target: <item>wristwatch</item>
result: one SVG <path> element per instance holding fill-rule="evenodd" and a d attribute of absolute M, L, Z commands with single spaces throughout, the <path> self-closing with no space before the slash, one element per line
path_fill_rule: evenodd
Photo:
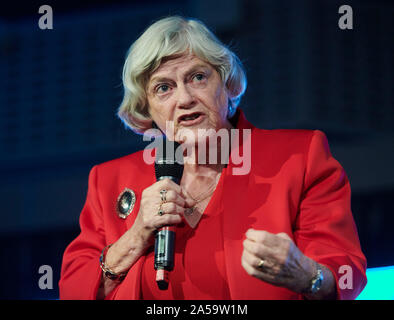
<path fill-rule="evenodd" d="M 321 268 L 319 264 L 317 262 L 316 264 L 316 268 L 317 270 L 316 275 L 312 278 L 310 287 L 307 293 L 309 294 L 313 294 L 317 293 L 320 289 L 322 285 L 323 279 L 323 273 Z"/>

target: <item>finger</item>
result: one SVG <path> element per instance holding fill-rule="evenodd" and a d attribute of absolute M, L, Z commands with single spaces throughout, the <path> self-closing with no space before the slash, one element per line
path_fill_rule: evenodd
<path fill-rule="evenodd" d="M 267 264 L 267 260 L 262 258 L 257 257 L 248 251 L 246 250 L 244 250 L 243 255 L 245 256 L 243 257 L 248 264 L 254 268 L 258 269 L 258 270 L 262 271 L 266 268 Z M 258 267 L 259 265 L 261 260 L 264 260 L 264 268 L 260 268 Z"/>
<path fill-rule="evenodd" d="M 176 204 L 177 203 L 171 202 L 168 202 L 161 204 L 161 210 L 163 211 L 163 215 L 166 214 L 183 214 L 185 210 L 185 208 Z"/>
<path fill-rule="evenodd" d="M 275 264 L 271 259 L 268 259 L 264 257 L 259 258 L 252 254 L 246 250 L 245 249 L 243 253 L 245 261 L 249 264 L 249 265 L 263 273 L 267 275 L 275 276 L 279 274 L 280 270 L 280 265 Z M 258 267 L 262 259 L 264 261 L 263 266 L 264 267 Z"/>
<path fill-rule="evenodd" d="M 269 247 L 275 247 L 279 245 L 279 243 L 278 239 L 276 235 L 264 230 L 260 230 L 250 229 L 245 234 L 248 239 L 255 242 L 264 244 Z"/>
<path fill-rule="evenodd" d="M 274 256 L 275 252 L 270 248 L 264 244 L 253 241 L 254 240 L 245 239 L 243 242 L 243 246 L 245 250 L 246 250 L 253 255 L 260 259 L 264 259 L 265 258 Z"/>
<path fill-rule="evenodd" d="M 286 233 L 282 232 L 275 235 L 279 236 L 278 237 L 288 240 L 292 240 L 291 237 Z"/>
<path fill-rule="evenodd" d="M 185 206 L 189 208 L 194 207 L 197 203 L 198 202 L 194 200 L 189 198 L 186 198 L 185 201 Z"/>
<path fill-rule="evenodd" d="M 184 207 L 186 202 L 184 198 L 179 194 L 175 191 L 174 190 L 171 190 L 167 191 L 165 198 L 167 203 L 168 202 L 172 202 L 176 204 L 181 207 Z"/>
<path fill-rule="evenodd" d="M 181 222 L 182 222 L 182 217 L 178 214 L 165 214 L 167 215 L 159 216 L 157 218 L 153 223 L 153 227 L 156 229 L 160 228 L 167 225 L 171 225 L 178 224 Z"/>
<path fill-rule="evenodd" d="M 245 250 L 242 256 L 241 263 L 241 264 L 247 273 L 252 276 L 260 279 L 264 280 L 264 276 L 263 272 L 262 272 L 256 268 L 253 267 L 249 262 L 246 257 L 246 255 Z"/>
<path fill-rule="evenodd" d="M 188 197 L 184 189 L 182 188 L 181 190 L 182 196 L 185 200 L 186 201 L 185 206 L 190 208 L 191 207 L 192 207 L 198 203 L 194 200 Z"/>
<path fill-rule="evenodd" d="M 182 191 L 180 186 L 169 178 L 166 178 L 156 182 L 156 188 L 160 190 L 159 191 L 163 189 L 169 191 L 169 190 L 173 190 L 177 193 L 181 195 L 182 195 Z"/>
<path fill-rule="evenodd" d="M 257 268 L 254 266 L 256 265 L 255 258 L 249 256 L 248 251 L 244 250 L 241 261 L 241 263 L 246 272 L 250 275 L 261 280 L 274 285 L 279 285 L 281 284 L 280 279 L 278 280 L 276 271 L 270 267 L 267 261 L 265 261 L 263 269 Z M 260 259 L 257 263 L 257 266 L 260 261 Z"/>

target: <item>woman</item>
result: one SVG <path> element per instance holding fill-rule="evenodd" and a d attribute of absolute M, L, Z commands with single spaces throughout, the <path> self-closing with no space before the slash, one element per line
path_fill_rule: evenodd
<path fill-rule="evenodd" d="M 319 130 L 259 130 L 247 121 L 238 104 L 246 88 L 246 78 L 239 59 L 226 47 L 199 21 L 180 17 L 169 17 L 152 24 L 130 48 L 123 70 L 124 98 L 119 110 L 119 117 L 134 131 L 143 134 L 153 127 L 166 134 L 167 139 L 179 142 L 187 151 L 183 175 L 179 185 L 167 178 L 156 182 L 153 164 L 147 162 L 142 151 L 93 167 L 90 174 L 87 200 L 80 217 L 81 234 L 65 250 L 59 288 L 62 299 L 346 299 L 354 299 L 366 284 L 366 260 L 361 250 L 350 207 L 350 186 L 343 168 L 331 155 L 325 135 Z M 169 277 L 170 287 L 166 290 L 159 290 L 155 282 L 154 257 L 154 238 L 156 230 L 165 225 L 176 225 L 175 266 Z M 240 132 L 241 139 L 219 139 L 220 147 L 214 145 L 210 137 L 219 131 L 232 138 L 232 131 Z M 224 156 L 225 161 L 201 162 L 200 157 L 206 155 Z M 246 169 L 236 173 L 239 163 L 237 156 L 242 149 Z M 346 266 L 352 272 L 344 275 L 342 266 Z"/>

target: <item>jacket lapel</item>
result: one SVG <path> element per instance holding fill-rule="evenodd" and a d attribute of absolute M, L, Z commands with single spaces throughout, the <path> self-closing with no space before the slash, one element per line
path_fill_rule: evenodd
<path fill-rule="evenodd" d="M 223 217 L 223 239 L 225 262 L 228 283 L 231 299 L 243 299 L 247 296 L 248 284 L 251 278 L 242 267 L 241 262 L 243 247 L 242 243 L 245 238 L 244 234 L 254 221 L 247 215 L 250 210 L 248 207 L 248 202 L 244 200 L 249 198 L 248 193 L 249 187 L 253 175 L 250 171 L 243 174 L 235 174 L 235 169 L 240 167 L 235 164 L 234 161 L 238 155 L 243 155 L 243 160 L 251 162 L 251 158 L 247 159 L 245 151 L 248 147 L 251 150 L 251 143 L 253 126 L 248 122 L 240 110 L 237 126 L 239 133 L 239 143 L 235 142 L 231 149 L 229 165 L 227 167 L 223 187 L 222 201 L 224 210 Z"/>

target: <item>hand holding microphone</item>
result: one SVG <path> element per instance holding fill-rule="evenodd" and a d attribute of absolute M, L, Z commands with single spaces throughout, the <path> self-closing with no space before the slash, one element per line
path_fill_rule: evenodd
<path fill-rule="evenodd" d="M 182 222 L 182 216 L 185 209 L 185 200 L 181 191 L 181 187 L 170 179 L 161 179 L 142 191 L 140 208 L 133 226 L 122 235 L 109 249 L 106 256 L 106 263 L 114 272 L 119 273 L 124 272 L 131 268 L 136 261 L 143 255 L 148 248 L 154 244 L 156 231 L 164 226 L 172 226 Z M 166 190 L 166 202 L 162 204 L 162 199 L 161 190 Z M 163 211 L 159 216 L 159 209 Z"/>
<path fill-rule="evenodd" d="M 125 272 L 131 268 L 134 264 L 154 242 L 155 246 L 155 263 L 154 267 L 158 271 L 156 280 L 160 289 L 167 289 L 168 283 L 166 276 L 167 272 L 172 270 L 174 263 L 174 250 L 175 234 L 174 225 L 179 224 L 182 220 L 182 216 L 185 212 L 185 208 L 190 206 L 186 201 L 179 184 L 183 174 L 183 165 L 175 162 L 173 158 L 167 156 L 165 150 L 167 140 L 163 139 L 164 144 L 164 148 L 156 153 L 155 172 L 158 181 L 143 190 L 141 197 L 140 208 L 133 226 L 122 235 L 108 250 L 106 257 L 106 265 L 110 267 L 113 272 L 120 273 Z"/>
<path fill-rule="evenodd" d="M 167 146 L 174 147 L 180 145 L 163 139 L 164 148 L 158 148 L 156 153 L 155 172 L 158 181 L 143 190 L 141 197 L 140 207 L 135 221 L 132 227 L 123 234 L 108 250 L 106 257 L 106 265 L 110 267 L 113 272 L 120 273 L 125 272 L 132 267 L 135 262 L 142 256 L 149 247 L 155 243 L 155 269 L 158 270 L 162 277 L 166 275 L 164 271 L 169 271 L 173 268 L 174 248 L 174 226 L 182 221 L 182 216 L 185 211 L 186 201 L 179 184 L 183 173 L 183 165 L 176 163 L 172 152 L 166 153 Z M 158 279 L 159 288 L 166 289 L 166 283 Z"/>
<path fill-rule="evenodd" d="M 156 281 L 160 290 L 166 290 L 168 287 L 168 272 L 173 270 L 174 264 L 175 238 L 175 226 L 167 225 L 158 230 L 155 236 L 155 250 L 154 267 L 157 271 L 156 276 Z M 179 185 L 183 174 L 183 164 L 176 161 L 175 156 L 176 152 L 175 151 L 179 144 L 175 142 L 171 142 L 166 139 L 163 139 L 162 148 L 156 150 L 155 172 L 157 181 L 169 180 L 174 184 Z M 161 217 L 165 212 L 164 206 L 167 204 L 167 193 L 170 192 L 166 189 L 162 189 L 160 192 L 161 196 L 161 202 L 158 213 Z M 184 208 L 185 201 L 183 198 L 183 206 Z M 180 195 L 182 194 L 179 186 Z"/>

